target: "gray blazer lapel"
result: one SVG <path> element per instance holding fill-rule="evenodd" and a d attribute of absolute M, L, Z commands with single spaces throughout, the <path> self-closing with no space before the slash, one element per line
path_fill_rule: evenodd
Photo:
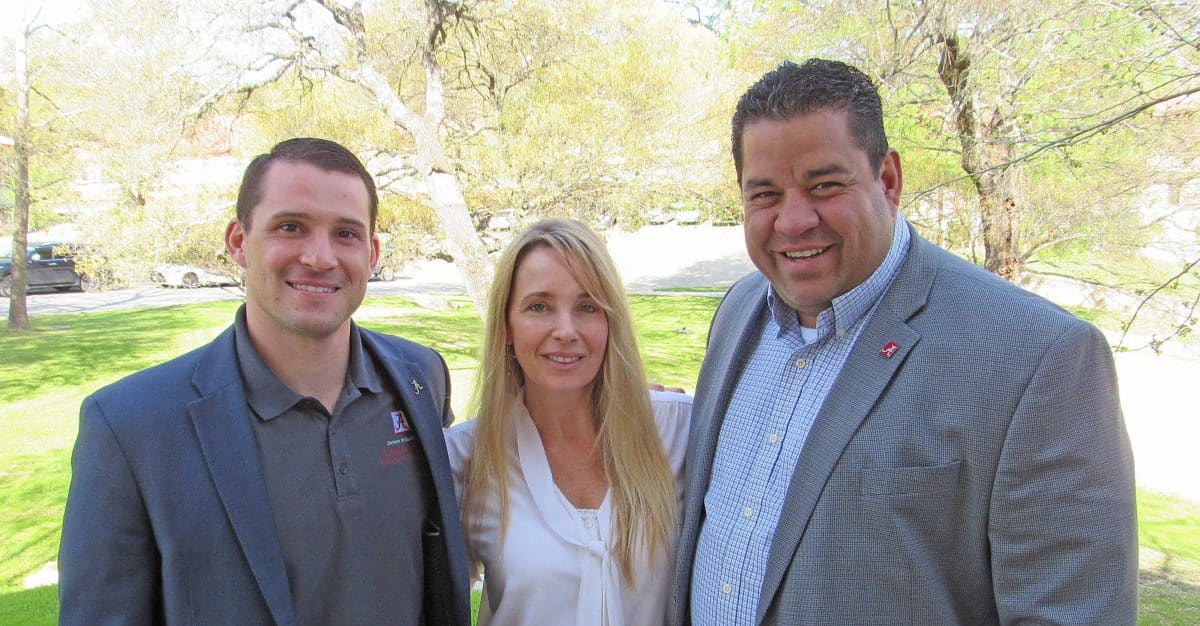
<path fill-rule="evenodd" d="M 295 623 L 293 603 L 254 434 L 250 422 L 249 411 L 236 360 L 233 333 L 231 328 L 214 341 L 198 366 L 193 381 L 202 397 L 189 405 L 189 411 L 206 461 L 230 522 L 275 622 L 282 624 Z"/>
<path fill-rule="evenodd" d="M 928 247 L 914 232 L 908 258 L 853 348 L 847 361 L 829 393 L 808 435 L 790 483 L 767 562 L 756 618 L 756 623 L 762 623 L 797 550 L 819 498 L 842 453 L 916 344 L 922 336 L 905 323 L 925 304 L 935 273 L 932 261 L 928 256 Z M 883 351 L 893 343 L 896 350 L 888 357 Z"/>
<path fill-rule="evenodd" d="M 761 623 L 798 547 L 822 491 L 843 451 L 920 336 L 897 319 L 891 312 L 881 307 L 875 313 L 875 317 L 859 338 L 845 366 L 835 382 L 808 435 L 790 483 L 767 562 L 757 613 L 757 622 Z M 890 340 L 900 347 L 889 359 L 882 355 L 881 350 Z"/>

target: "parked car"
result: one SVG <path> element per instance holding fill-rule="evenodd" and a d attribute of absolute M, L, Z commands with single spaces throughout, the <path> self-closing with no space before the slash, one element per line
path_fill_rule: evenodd
<path fill-rule="evenodd" d="M 235 279 L 194 266 L 178 264 L 160 264 L 155 266 L 151 276 L 152 281 L 164 287 L 193 288 L 212 286 L 236 286 L 240 283 Z"/>
<path fill-rule="evenodd" d="M 74 258 L 79 249 L 78 244 L 59 242 L 53 242 L 27 246 L 27 268 L 28 286 L 30 290 L 47 289 L 69 290 L 74 289 L 83 290 L 87 285 L 87 278 L 82 276 L 76 271 Z M 9 297 L 15 279 L 12 268 L 13 262 L 11 257 L 0 259 L 0 297 Z"/>

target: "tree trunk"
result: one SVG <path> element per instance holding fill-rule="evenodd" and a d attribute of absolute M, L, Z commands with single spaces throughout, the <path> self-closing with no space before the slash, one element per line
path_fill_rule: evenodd
<path fill-rule="evenodd" d="M 438 130 L 445 116 L 445 88 L 443 72 L 436 58 L 437 49 L 442 44 L 449 19 L 460 9 L 453 4 L 439 0 L 426 0 L 424 7 L 426 33 L 421 45 L 421 60 L 425 75 L 425 113 L 420 116 L 401 100 L 382 73 L 378 71 L 367 54 L 368 47 L 361 4 L 343 7 L 322 0 L 321 4 L 353 35 L 357 52 L 358 68 L 341 74 L 367 89 L 397 127 L 411 136 L 416 146 L 416 164 L 427 187 L 431 203 L 443 228 L 446 246 L 462 276 L 469 295 L 482 318 L 486 313 L 487 292 L 492 276 L 492 265 L 485 248 L 474 227 L 463 191 L 438 136 Z"/>
<path fill-rule="evenodd" d="M 953 118 L 961 149 L 961 166 L 976 188 L 979 200 L 979 215 L 985 252 L 985 268 L 1008 280 L 1013 280 L 1019 270 L 1020 258 L 1017 252 L 1017 233 L 1016 204 L 1005 194 L 1007 187 L 1006 162 L 989 166 L 982 146 L 987 142 L 977 118 L 969 77 L 971 60 L 957 35 L 951 32 L 943 32 L 937 37 L 942 46 L 938 67 L 938 74 L 951 100 Z"/>
<path fill-rule="evenodd" d="M 453 173 L 433 170 L 425 176 L 429 189 L 431 201 L 443 227 L 446 237 L 446 243 L 464 280 L 469 295 L 482 319 L 486 315 L 487 295 L 493 272 L 492 264 L 475 229 L 458 180 Z"/>
<path fill-rule="evenodd" d="M 30 328 L 26 299 L 28 282 L 27 267 L 27 237 L 31 200 L 29 176 L 29 144 L 30 134 L 29 111 L 29 95 L 30 89 L 27 60 L 28 31 L 16 38 L 14 54 L 14 67 L 17 86 L 16 127 L 14 141 L 16 160 L 15 190 L 16 202 L 11 252 L 12 258 L 13 283 L 8 314 L 8 330 L 13 331 L 24 331 Z"/>
<path fill-rule="evenodd" d="M 359 61 L 363 64 L 352 74 L 353 80 L 369 90 L 398 127 L 413 138 L 417 151 L 416 165 L 427 186 L 431 203 L 443 228 L 447 247 L 464 279 L 468 293 L 481 317 L 486 313 L 487 293 L 492 274 L 491 262 L 472 222 L 465 197 L 437 135 L 437 126 L 404 105 L 381 74 L 371 64 Z M 440 78 L 440 74 L 426 75 L 429 82 Z M 442 88 L 441 83 L 427 89 L 438 91 Z"/>
<path fill-rule="evenodd" d="M 985 268 L 1009 281 L 1014 281 L 1019 273 L 1020 267 L 1020 259 L 1017 249 L 1015 204 L 1011 198 L 1002 198 L 993 187 L 989 187 L 986 195 L 980 190 L 980 204 L 985 252 Z"/>

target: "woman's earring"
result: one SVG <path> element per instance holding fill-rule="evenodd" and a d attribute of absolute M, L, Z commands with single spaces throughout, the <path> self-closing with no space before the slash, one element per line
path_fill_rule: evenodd
<path fill-rule="evenodd" d="M 510 360 L 515 360 L 515 352 L 513 344 L 506 344 L 505 351 L 505 357 Z"/>

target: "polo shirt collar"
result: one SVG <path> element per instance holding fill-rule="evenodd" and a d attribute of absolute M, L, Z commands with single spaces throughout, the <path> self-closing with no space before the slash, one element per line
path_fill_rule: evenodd
<path fill-rule="evenodd" d="M 253 346 L 245 319 L 245 304 L 236 313 L 234 326 L 237 357 L 242 376 L 247 402 L 256 415 L 265 420 L 275 419 L 305 398 L 284 384 L 265 362 Z M 351 321 L 349 360 L 347 374 L 348 384 L 361 390 L 376 393 L 382 392 L 381 379 L 364 351 L 360 329 Z"/>

